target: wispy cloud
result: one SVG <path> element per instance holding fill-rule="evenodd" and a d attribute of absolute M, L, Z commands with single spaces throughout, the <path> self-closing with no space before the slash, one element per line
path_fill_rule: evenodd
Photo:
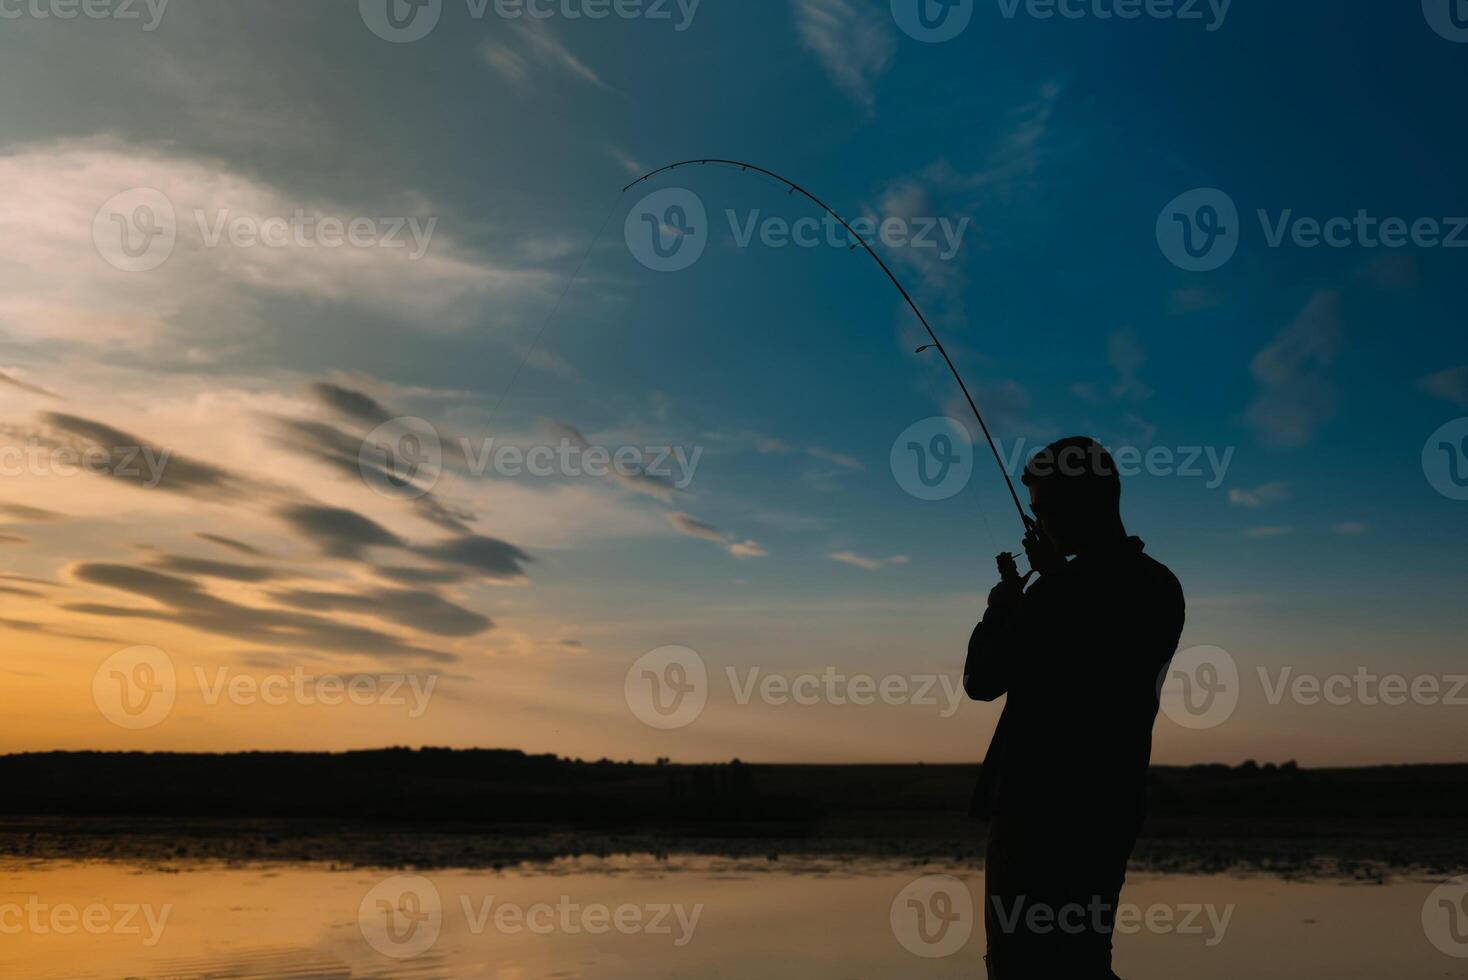
<path fill-rule="evenodd" d="M 1251 508 L 1259 508 L 1286 499 L 1289 493 L 1289 485 L 1283 482 L 1271 482 L 1252 488 L 1235 488 L 1230 490 L 1228 496 L 1231 504 Z"/>
<path fill-rule="evenodd" d="M 833 561 L 849 565 L 868 571 L 877 571 L 890 566 L 899 566 L 908 564 L 909 558 L 904 555 L 898 555 L 885 558 L 876 558 L 865 556 L 849 551 L 842 551 L 829 554 L 828 558 Z"/>
<path fill-rule="evenodd" d="M 1295 530 L 1292 526 L 1262 526 L 1249 528 L 1244 531 L 1245 536 L 1253 538 L 1275 538 L 1293 534 Z"/>
<path fill-rule="evenodd" d="M 1044 155 L 1054 113 L 1063 90 L 1058 82 L 1050 81 L 1041 85 L 1032 98 L 1011 110 L 1005 122 L 1005 127 L 979 168 L 972 170 L 959 171 L 946 161 L 940 161 L 929 167 L 925 177 L 940 186 L 953 189 L 1002 191 L 1012 189 L 1034 175 Z"/>
<path fill-rule="evenodd" d="M 1421 378 L 1418 383 L 1419 390 L 1432 396 L 1446 400 L 1461 407 L 1468 407 L 1468 365 L 1463 365 L 1437 372 Z"/>
<path fill-rule="evenodd" d="M 10 373 L 0 372 L 0 385 L 6 385 L 33 394 L 59 400 L 60 396 L 40 386 L 27 382 L 15 377 Z"/>
<path fill-rule="evenodd" d="M 205 532 L 199 532 L 194 536 L 202 540 L 207 541 L 238 553 L 253 556 L 261 556 L 264 552 L 252 545 L 229 537 Z"/>
<path fill-rule="evenodd" d="M 755 558 L 766 557 L 769 553 L 755 540 L 743 540 L 703 521 L 681 512 L 670 512 L 665 516 L 669 523 L 678 532 L 687 536 L 720 544 L 732 555 L 737 558 Z"/>
<path fill-rule="evenodd" d="M 11 190 L 0 204 L 0 264 L 6 267 L 6 288 L 0 296 L 0 326 L 25 339 L 136 347 L 156 345 L 190 327 L 190 344 L 198 347 L 200 324 L 208 324 L 209 347 L 229 348 L 223 337 L 232 334 L 247 342 L 259 333 L 259 312 L 252 299 L 287 296 L 368 309 L 430 328 L 451 329 L 467 324 L 483 303 L 535 296 L 548 279 L 542 271 L 493 264 L 470 253 L 437 225 L 433 203 L 405 198 L 368 204 L 301 196 L 216 161 L 131 146 L 113 139 L 23 147 L 0 153 L 0 183 Z M 158 267 L 144 273 L 123 272 L 104 261 L 94 240 L 94 222 L 106 201 L 140 187 L 161 193 L 172 214 L 154 214 L 160 228 L 175 227 L 176 242 Z M 304 244 L 288 225 L 298 214 L 314 228 L 322 218 L 375 221 L 386 243 L 390 222 L 402 220 L 396 246 L 351 244 L 338 247 Z M 261 240 L 232 238 L 231 228 L 261 229 Z M 419 222 L 417 240 L 406 232 L 408 219 Z"/>
<path fill-rule="evenodd" d="M 793 0 L 798 33 L 805 47 L 814 53 L 833 82 L 856 102 L 868 108 L 875 105 L 874 84 L 889 68 L 897 47 L 893 22 L 879 6 L 855 0 Z"/>
<path fill-rule="evenodd" d="M 66 520 L 66 515 L 50 510 L 27 505 L 12 503 L 0 503 L 0 513 L 12 519 L 30 524 L 57 523 Z"/>
<path fill-rule="evenodd" d="M 757 542 L 752 539 L 731 543 L 728 548 L 730 554 L 737 558 L 746 559 L 768 557 L 768 551 Z"/>
<path fill-rule="evenodd" d="M 665 515 L 668 522 L 681 533 L 688 536 L 716 542 L 723 543 L 727 540 L 727 534 L 707 523 L 680 512 L 672 512 Z"/>
<path fill-rule="evenodd" d="M 615 146 L 608 146 L 607 151 L 628 176 L 640 176 L 648 172 L 649 168 L 645 166 L 634 156 Z"/>
<path fill-rule="evenodd" d="M 556 38 L 549 27 L 540 22 L 508 21 L 511 26 L 509 40 L 488 42 L 481 51 L 487 64 L 509 82 L 521 87 L 532 87 L 540 75 L 569 77 L 604 90 L 610 88 L 597 72 Z"/>
<path fill-rule="evenodd" d="M 1332 532 L 1338 535 L 1352 536 L 1366 534 L 1369 530 L 1369 526 L 1365 523 L 1354 521 L 1348 521 L 1335 524 L 1331 527 Z"/>
<path fill-rule="evenodd" d="M 818 447 L 813 447 L 806 450 L 807 454 L 812 457 L 852 471 L 863 471 L 866 466 L 858 459 L 849 455 Z"/>
<path fill-rule="evenodd" d="M 620 465 L 609 468 L 609 477 L 632 492 L 653 497 L 667 503 L 671 502 L 677 490 L 672 481 L 662 476 L 649 473 L 640 468 L 625 470 Z M 565 422 L 553 422 L 548 425 L 553 434 L 568 441 L 582 451 L 592 448 L 591 443 L 577 427 Z"/>
<path fill-rule="evenodd" d="M 1152 397 L 1154 390 L 1141 379 L 1140 372 L 1146 361 L 1146 355 L 1135 329 L 1128 328 L 1114 332 L 1107 340 L 1107 363 L 1115 373 L 1115 379 L 1110 385 L 1104 386 L 1090 382 L 1082 382 L 1071 386 L 1071 392 L 1085 400 L 1098 404 L 1109 399 L 1124 401 L 1143 401 Z"/>
<path fill-rule="evenodd" d="M 1335 291 L 1322 291 L 1315 294 L 1294 321 L 1252 359 L 1251 371 L 1259 390 L 1243 416 L 1265 443 L 1279 447 L 1299 447 L 1309 442 L 1318 428 L 1336 414 L 1342 397 L 1330 371 L 1342 343 L 1340 297 Z"/>

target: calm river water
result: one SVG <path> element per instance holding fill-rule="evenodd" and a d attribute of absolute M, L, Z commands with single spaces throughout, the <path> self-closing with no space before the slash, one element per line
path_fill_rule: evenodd
<path fill-rule="evenodd" d="M 576 860 L 498 871 L 379 872 L 310 866 L 144 868 L 125 864 L 41 862 L 0 867 L 0 977 L 145 978 L 164 980 L 247 978 L 492 978 L 496 980 L 654 980 L 674 977 L 731 980 L 913 980 L 983 976 L 982 872 L 867 863 L 808 865 L 704 859 L 668 864 L 647 859 Z M 1134 875 L 1124 895 L 1116 971 L 1127 980 L 1297 980 L 1301 978 L 1422 980 L 1468 975 L 1468 916 L 1460 884 L 1412 878 L 1374 884 L 1264 877 Z"/>

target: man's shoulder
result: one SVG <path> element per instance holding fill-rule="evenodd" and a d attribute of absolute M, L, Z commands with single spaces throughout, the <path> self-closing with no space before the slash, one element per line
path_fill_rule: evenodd
<path fill-rule="evenodd" d="M 1180 581 L 1168 566 L 1149 554 L 1139 551 L 1136 560 L 1136 575 L 1144 583 L 1149 591 L 1161 598 L 1175 601 L 1179 604 L 1184 603 L 1184 592 Z"/>

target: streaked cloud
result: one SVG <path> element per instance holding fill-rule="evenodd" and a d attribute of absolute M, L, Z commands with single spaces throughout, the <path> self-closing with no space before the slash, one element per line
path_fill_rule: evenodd
<path fill-rule="evenodd" d="M 889 69 L 897 48 L 894 24 L 884 8 L 857 0 L 793 0 L 797 31 L 804 46 L 815 54 L 825 71 L 839 88 L 860 105 L 870 108 L 875 104 L 875 83 Z"/>
<path fill-rule="evenodd" d="M 1289 485 L 1284 482 L 1271 482 L 1252 488 L 1234 488 L 1229 490 L 1228 498 L 1231 504 L 1251 508 L 1259 508 L 1286 499 L 1289 494 Z"/>
<path fill-rule="evenodd" d="M 600 75 L 556 37 L 550 26 L 540 21 L 504 21 L 508 28 L 508 39 L 486 43 L 481 50 L 484 61 L 506 81 L 519 87 L 531 88 L 541 76 L 568 77 L 604 90 L 611 90 Z"/>
<path fill-rule="evenodd" d="M 1320 427 L 1336 414 L 1343 399 L 1331 371 L 1342 345 L 1341 296 L 1332 290 L 1317 292 L 1293 322 L 1253 358 L 1250 370 L 1259 390 L 1243 416 L 1267 445 L 1291 449 L 1308 443 Z"/>
<path fill-rule="evenodd" d="M 665 515 L 669 524 L 681 534 L 698 539 L 714 542 L 724 546 L 729 553 L 737 558 L 755 558 L 766 557 L 769 553 L 755 540 L 744 540 L 682 512 L 671 512 Z"/>
<path fill-rule="evenodd" d="M 0 385 L 10 386 L 19 390 L 49 398 L 58 399 L 62 396 L 60 396 L 40 386 L 22 380 L 7 372 L 0 372 Z"/>
<path fill-rule="evenodd" d="M 829 554 L 828 558 L 833 561 L 849 565 L 868 571 L 877 571 L 890 566 L 901 566 L 909 563 L 909 558 L 904 555 L 898 555 L 885 558 L 873 558 L 849 551 L 842 551 Z"/>
<path fill-rule="evenodd" d="M 187 324 L 207 323 L 207 335 L 235 335 L 248 339 L 258 324 L 254 296 L 294 297 L 367 309 L 429 329 L 450 330 L 469 323 L 484 303 L 534 295 L 546 281 L 544 272 L 494 264 L 465 250 L 447 228 L 438 227 L 433 203 L 389 192 L 396 200 L 352 203 L 299 194 L 230 168 L 226 162 L 170 154 L 108 138 L 19 147 L 0 154 L 0 182 L 11 190 L 0 205 L 0 263 L 7 267 L 6 289 L 0 296 L 0 326 L 29 339 L 138 347 L 157 344 Z M 93 223 L 103 205 L 115 196 L 140 187 L 163 194 L 174 214 L 154 217 L 176 228 L 177 242 L 159 267 L 140 273 L 125 272 L 106 264 L 93 241 Z M 237 221 L 257 228 L 298 216 L 308 220 L 414 220 L 435 225 L 419 258 L 406 235 L 401 236 L 407 247 L 303 245 L 293 239 L 280 246 L 232 244 L 224 227 Z M 191 344 L 200 345 L 200 330 L 193 330 Z"/>
<path fill-rule="evenodd" d="M 1461 407 L 1468 407 L 1468 365 L 1462 365 L 1427 375 L 1419 380 L 1418 389 L 1433 396 L 1450 402 Z"/>

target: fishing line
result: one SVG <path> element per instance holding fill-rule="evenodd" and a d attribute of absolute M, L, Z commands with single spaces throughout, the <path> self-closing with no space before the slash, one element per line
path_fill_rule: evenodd
<path fill-rule="evenodd" d="M 622 194 L 661 174 L 687 166 L 737 167 L 741 172 L 770 177 L 786 188 L 789 195 L 798 193 L 832 216 L 851 235 L 854 243 L 847 250 L 864 249 L 883 271 L 922 325 L 931 342 L 916 349 L 919 354 L 931 349 L 939 353 L 958 385 L 984 436 L 1027 533 L 1034 527 L 1033 522 L 1026 513 L 993 437 L 975 401 L 952 359 L 924 314 L 907 290 L 880 255 L 838 212 L 800 185 L 768 169 L 741 161 L 725 159 L 698 159 L 678 162 L 653 170 L 625 186 Z"/>
<path fill-rule="evenodd" d="M 613 198 L 606 215 L 597 232 L 591 240 L 571 276 L 566 280 L 558 297 L 538 329 L 529 348 L 517 361 L 516 367 L 509 381 L 494 405 L 491 417 L 498 419 L 500 409 L 522 374 L 527 362 L 540 348 L 542 340 L 550 325 L 558 314 L 570 290 L 579 279 L 592 253 L 601 240 L 606 228 L 617 208 L 624 191 Z"/>

